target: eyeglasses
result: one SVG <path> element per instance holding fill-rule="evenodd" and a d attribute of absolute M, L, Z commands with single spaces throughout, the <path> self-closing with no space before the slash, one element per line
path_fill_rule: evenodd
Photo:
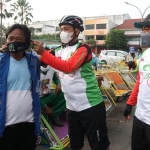
<path fill-rule="evenodd" d="M 142 29 L 143 32 L 150 32 L 150 26 L 143 26 Z"/>

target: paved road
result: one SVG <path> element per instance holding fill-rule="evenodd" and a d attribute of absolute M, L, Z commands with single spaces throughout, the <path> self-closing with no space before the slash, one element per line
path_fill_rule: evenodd
<path fill-rule="evenodd" d="M 110 150 L 131 150 L 130 146 L 131 144 L 131 138 L 132 122 L 133 122 L 132 117 L 131 120 L 126 123 L 124 123 L 123 118 L 123 113 L 125 106 L 125 101 L 117 103 L 117 104 L 116 108 L 111 112 L 107 118 L 108 133 L 111 144 L 110 146 Z M 83 149 L 84 150 L 91 150 L 88 143 L 86 137 L 85 140 L 85 145 Z M 47 150 L 42 148 L 41 148 L 37 148 L 37 150 Z M 71 150 L 70 147 L 68 147 L 64 150 Z"/>

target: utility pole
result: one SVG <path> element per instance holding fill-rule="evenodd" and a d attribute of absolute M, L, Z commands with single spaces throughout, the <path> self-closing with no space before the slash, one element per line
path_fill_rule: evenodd
<path fill-rule="evenodd" d="M 143 13 L 143 15 L 140 9 L 136 6 L 127 2 L 123 2 L 126 3 L 128 5 L 132 6 L 139 10 L 139 11 L 141 15 L 141 20 L 142 22 L 145 14 L 145 13 L 150 6 L 147 7 Z"/>
<path fill-rule="evenodd" d="M 56 29 L 57 27 L 55 25 L 55 43 L 56 41 Z"/>

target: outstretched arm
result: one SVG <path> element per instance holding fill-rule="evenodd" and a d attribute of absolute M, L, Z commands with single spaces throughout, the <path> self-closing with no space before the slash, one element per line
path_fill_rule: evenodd
<path fill-rule="evenodd" d="M 34 50 L 40 55 L 42 56 L 41 61 L 42 61 L 47 64 L 51 66 L 56 69 L 66 73 L 70 73 L 73 72 L 82 66 L 82 65 L 90 60 L 91 60 L 92 56 L 92 53 L 90 48 L 86 45 L 87 46 L 82 46 L 75 51 L 71 57 L 67 60 L 62 60 L 54 56 L 50 53 L 48 51 L 44 50 L 43 45 L 41 45 L 41 43 L 37 41 L 33 41 L 34 46 Z"/>
<path fill-rule="evenodd" d="M 62 60 L 54 56 L 50 53 L 46 51 L 45 50 L 42 56 L 41 61 L 42 61 L 56 69 L 66 73 L 69 73 L 74 71 L 81 67 L 85 59 L 88 54 L 88 52 L 86 48 L 85 47 L 81 47 L 67 60 Z M 91 56 L 88 57 L 91 58 Z"/>
<path fill-rule="evenodd" d="M 127 104 L 131 105 L 132 106 L 136 105 L 137 101 L 137 98 L 139 90 L 140 79 L 140 75 L 138 72 L 137 80 L 135 85 L 129 98 L 127 102 Z"/>

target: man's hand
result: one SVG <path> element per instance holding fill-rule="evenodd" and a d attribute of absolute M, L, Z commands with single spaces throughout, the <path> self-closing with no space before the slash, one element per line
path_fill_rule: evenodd
<path fill-rule="evenodd" d="M 52 109 L 51 111 L 50 107 L 46 106 L 44 108 L 45 113 L 50 116 L 52 113 Z"/>
<path fill-rule="evenodd" d="M 42 43 L 38 41 L 33 40 L 32 43 L 34 45 L 33 48 L 35 52 L 36 50 L 37 54 L 38 54 L 42 56 L 42 54 L 43 54 L 45 50 Z"/>
<path fill-rule="evenodd" d="M 4 45 L 2 45 L 2 51 L 3 53 L 7 51 L 7 43 Z"/>
<path fill-rule="evenodd" d="M 55 95 L 56 95 L 60 92 L 61 88 L 61 84 L 59 84 L 61 83 L 57 84 L 55 91 Z"/>
<path fill-rule="evenodd" d="M 39 59 L 40 60 L 42 56 L 41 55 L 37 55 Z"/>
<path fill-rule="evenodd" d="M 98 82 L 99 88 L 102 84 L 102 81 L 104 81 L 103 76 L 96 76 Z"/>
<path fill-rule="evenodd" d="M 125 109 L 124 112 L 124 120 L 125 122 L 130 119 L 130 115 L 132 110 L 132 106 L 128 104 L 127 104 Z"/>

